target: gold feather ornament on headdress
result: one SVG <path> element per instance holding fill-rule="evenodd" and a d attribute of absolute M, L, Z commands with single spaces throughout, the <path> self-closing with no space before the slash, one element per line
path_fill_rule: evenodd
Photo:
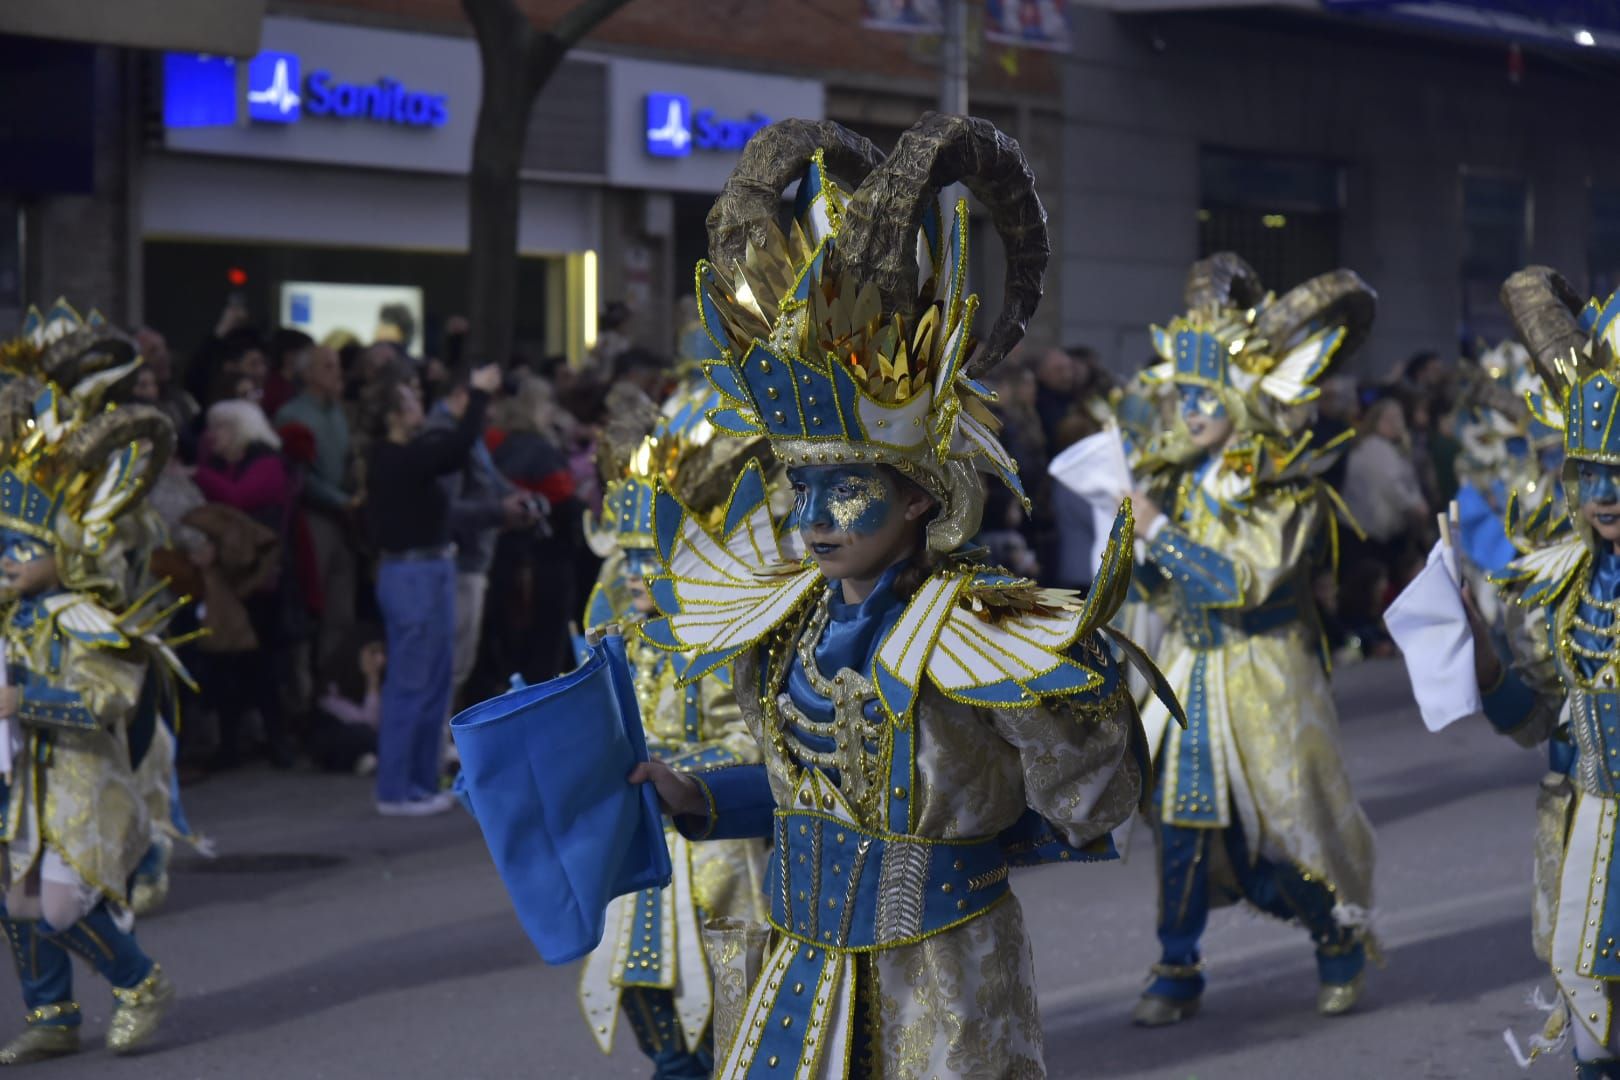
<path fill-rule="evenodd" d="M 719 432 L 749 438 L 765 437 L 785 466 L 875 463 L 890 466 L 934 495 L 940 511 L 928 527 L 930 549 L 951 552 L 977 532 L 985 496 L 980 471 L 997 475 L 1022 499 L 1016 466 L 997 438 L 998 425 L 987 406 L 992 394 L 974 378 L 996 364 L 1017 343 L 1041 295 L 1040 279 L 1049 252 L 1044 215 L 1027 162 L 1015 143 L 984 120 L 930 114 L 903 135 L 887 157 L 868 141 L 831 122 L 786 121 L 763 130 L 749 145 L 709 216 L 710 260 L 698 267 L 699 314 L 710 344 L 699 362 L 724 403 L 709 416 Z M 982 344 L 972 332 L 979 301 L 967 292 L 967 204 L 959 202 L 947 223 L 936 198 L 940 190 L 959 180 L 987 207 L 1007 252 L 1004 308 Z M 775 220 L 780 194 L 798 181 L 794 217 L 785 230 Z"/>

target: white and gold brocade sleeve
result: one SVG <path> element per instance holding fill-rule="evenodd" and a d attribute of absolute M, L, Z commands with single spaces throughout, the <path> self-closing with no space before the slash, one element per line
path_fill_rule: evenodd
<path fill-rule="evenodd" d="M 1053 826 L 1067 843 L 1080 849 L 1101 838 L 1128 819 L 1141 800 L 1144 778 L 1138 755 L 1131 753 L 1131 742 L 1138 725 L 1135 709 L 1127 695 L 1113 694 L 1101 702 L 1050 700 L 1034 708 L 991 711 L 996 733 L 1019 751 L 1027 805 Z"/>

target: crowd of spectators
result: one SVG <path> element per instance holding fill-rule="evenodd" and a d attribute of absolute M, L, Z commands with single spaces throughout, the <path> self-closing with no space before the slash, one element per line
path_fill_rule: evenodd
<path fill-rule="evenodd" d="M 553 358 L 473 367 L 465 362 L 467 322 L 452 318 L 421 356 L 405 347 L 416 335 L 407 315 L 386 310 L 370 342 L 342 332 L 318 342 L 296 329 L 255 327 L 244 310 L 231 306 L 182 361 L 159 328 L 141 328 L 137 339 L 146 363 L 124 392 L 128 399 L 160 408 L 175 424 L 181 448 L 151 500 L 175 537 L 164 572 L 197 602 L 194 618 L 207 632 L 182 650 L 202 689 L 181 733 L 181 766 L 191 780 L 262 757 L 274 765 L 374 774 L 380 813 L 417 816 L 449 808 L 443 773 L 453 755 L 446 724 L 455 708 L 501 692 L 514 674 L 532 683 L 572 666 L 570 623 L 582 609 L 597 566 L 583 539 L 584 515 L 599 508 L 593 445 L 608 387 L 621 378 L 661 396 L 672 370 L 663 357 L 629 346 L 622 312 L 610 312 L 602 344 L 582 371 Z"/>
<path fill-rule="evenodd" d="M 194 776 L 262 755 L 274 764 L 376 774 L 378 809 L 387 814 L 425 814 L 449 808 L 441 787 L 447 757 L 446 721 L 454 709 L 503 691 L 513 674 L 535 683 L 572 666 L 571 622 L 582 609 L 598 564 L 583 539 L 584 516 L 600 507 L 593 446 L 609 388 L 622 379 L 659 400 L 672 382 L 668 360 L 632 345 L 623 306 L 613 305 L 588 363 L 572 368 L 557 357 L 476 367 L 467 364 L 466 321 L 454 317 L 420 357 L 404 346 L 416 335 L 406 316 L 385 316 L 369 343 L 342 332 L 318 343 L 296 329 L 259 329 L 240 308 L 229 308 L 182 364 L 157 328 L 138 332 L 145 363 L 127 396 L 164 411 L 179 431 L 181 451 L 153 495 L 185 558 L 170 573 L 196 597 L 204 635 L 185 648 L 204 690 L 182 734 L 182 765 Z M 1324 386 L 1314 430 L 1321 441 L 1353 427 L 1357 436 L 1328 475 L 1366 535 L 1343 529 L 1339 572 L 1319 575 L 1314 592 L 1335 649 L 1376 656 L 1391 651 L 1379 621 L 1385 604 L 1423 563 L 1438 512 L 1455 495 L 1457 443 L 1449 431 L 1452 366 L 1423 352 L 1383 380 L 1330 379 Z M 993 484 L 981 540 L 1000 564 L 1053 585 L 1084 588 L 1091 578 L 1092 518 L 1084 502 L 1047 478 L 1046 464 L 1069 445 L 1100 430 L 1121 406 L 1123 386 L 1088 347 L 1023 349 L 991 374 L 1006 444 L 1033 499 L 1030 510 Z"/>

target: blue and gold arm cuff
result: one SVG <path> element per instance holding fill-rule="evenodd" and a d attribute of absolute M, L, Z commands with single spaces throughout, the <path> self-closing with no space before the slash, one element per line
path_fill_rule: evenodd
<path fill-rule="evenodd" d="M 1242 592 L 1236 563 L 1213 549 L 1192 541 L 1182 532 L 1172 527 L 1162 527 L 1148 545 L 1148 552 L 1152 560 L 1162 571 L 1167 583 L 1176 590 L 1183 605 L 1195 608 L 1232 606 L 1241 600 Z"/>
<path fill-rule="evenodd" d="M 702 771 L 709 771 L 728 766 L 739 764 L 739 758 L 732 750 L 722 744 L 695 748 L 671 755 L 660 755 L 667 764 L 680 771 L 694 773 Z"/>
<path fill-rule="evenodd" d="M 22 724 L 80 730 L 94 730 L 99 726 L 97 719 L 85 704 L 80 692 L 50 686 L 34 684 L 24 686 L 21 692 L 17 717 Z"/>
<path fill-rule="evenodd" d="M 1507 668 L 1494 686 L 1484 692 L 1482 698 L 1484 712 L 1492 725 L 1500 734 L 1510 734 L 1530 720 L 1537 700 L 1535 692 L 1512 669 Z"/>
<path fill-rule="evenodd" d="M 692 816 L 679 816 L 674 819 L 675 827 L 689 840 L 765 838 L 772 834 L 776 806 L 764 764 L 730 766 L 687 774 L 699 783 L 709 808 L 707 820 Z"/>

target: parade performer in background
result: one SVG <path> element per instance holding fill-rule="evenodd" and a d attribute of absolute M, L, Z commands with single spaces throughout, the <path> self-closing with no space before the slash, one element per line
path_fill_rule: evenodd
<path fill-rule="evenodd" d="M 1134 497 L 1147 559 L 1139 578 L 1171 624 L 1156 657 L 1187 711 L 1187 727 L 1177 731 L 1164 707 L 1150 701 L 1142 716 L 1158 768 L 1159 960 L 1132 1017 L 1139 1026 L 1171 1025 L 1196 1013 L 1205 984 L 1199 944 L 1211 905 L 1241 898 L 1267 914 L 1305 925 L 1316 945 L 1322 1014 L 1343 1013 L 1355 1003 L 1362 987 L 1372 889 L 1373 836 L 1344 770 L 1311 582 L 1314 568 L 1334 556 L 1337 500 L 1319 477 L 1348 437 L 1313 446 L 1308 417 L 1317 379 L 1358 344 L 1371 322 L 1375 296 L 1352 272 L 1341 270 L 1310 280 L 1280 298 L 1265 293 L 1252 268 L 1227 252 L 1196 263 L 1189 274 L 1186 313 L 1152 335 L 1162 361 L 1153 374 L 1176 383 L 1183 423 L 1138 463 L 1137 475 L 1148 491 Z"/>
<path fill-rule="evenodd" d="M 1561 276 L 1540 266 L 1514 274 L 1503 287 L 1503 300 L 1548 389 L 1537 419 L 1563 430 L 1565 513 L 1551 490 L 1539 503 L 1509 500 L 1507 532 L 1521 552 L 1499 579 L 1507 600 L 1508 665 L 1492 647 L 1492 632 L 1476 609 L 1470 612 L 1476 668 L 1485 713 L 1495 728 L 1526 747 L 1547 741 L 1550 770 L 1538 798 L 1536 950 L 1550 965 L 1561 995 L 1542 1034 L 1531 1040 L 1532 1056 L 1573 1040 L 1579 1078 L 1620 1077 L 1620 1038 L 1614 1025 L 1616 992 L 1620 985 L 1620 885 L 1615 882 L 1620 746 L 1620 688 L 1615 687 L 1620 648 L 1620 436 L 1612 417 L 1620 398 L 1620 295 L 1583 304 Z"/>
<path fill-rule="evenodd" d="M 1018 145 L 985 121 L 932 114 L 904 133 L 890 156 L 833 122 L 780 121 L 752 138 L 709 218 L 711 262 L 699 266 L 698 298 L 708 341 L 704 369 L 726 404 L 709 418 L 722 434 L 768 439 L 797 496 L 785 528 L 770 515 L 761 468 L 743 469 L 721 518 L 706 522 L 666 489 L 656 500 L 652 526 L 664 572 L 650 583 L 661 617 L 645 624 L 647 639 L 692 658 L 689 679 L 731 663 L 741 712 L 765 762 L 682 774 L 654 761 L 631 774 L 654 783 L 684 834 L 700 839 L 773 836 L 766 890 L 772 939 L 716 1071 L 718 1076 L 1044 1076 L 1031 949 L 1007 875 L 1014 864 L 1111 857 L 1110 831 L 1139 805 L 1148 778 L 1137 718 L 1110 643 L 1153 665 L 1106 627 L 1128 583 L 1132 520 L 1124 506 L 1090 597 L 1047 590 L 977 561 L 973 547 L 985 497 L 981 470 L 1022 492 L 975 378 L 1016 344 L 1039 298 L 1048 249 L 1044 213 Z M 982 345 L 971 336 L 977 299 L 966 292 L 966 202 L 946 224 L 938 211 L 938 189 L 959 180 L 988 208 L 1006 247 L 1005 306 Z M 798 181 L 797 202 L 785 235 L 775 222 L 780 193 Z"/>
<path fill-rule="evenodd" d="M 1463 558 L 1461 569 L 1486 621 L 1500 630 L 1503 612 L 1488 576 L 1503 572 L 1518 553 L 1504 527 L 1509 494 L 1517 492 L 1520 500 L 1534 507 L 1549 495 L 1561 500 L 1562 432 L 1536 419 L 1530 403 L 1540 401 L 1546 393 L 1528 352 L 1519 342 L 1505 341 L 1482 354 L 1477 364 L 1461 363 L 1462 383 L 1454 415 L 1456 435 L 1461 447 L 1457 464 L 1460 483 L 1457 498 L 1458 531 L 1454 539 Z"/>
<path fill-rule="evenodd" d="M 715 435 L 700 407 L 660 411 L 636 389 L 622 383 L 609 394 L 608 419 L 596 451 L 604 489 L 602 520 L 587 524 L 587 537 L 606 562 L 586 612 L 586 625 L 596 631 L 615 624 L 623 634 L 649 751 L 675 770 L 690 771 L 759 761 L 760 753 L 742 720 L 731 689 L 729 668 L 714 669 L 682 687 L 694 656 L 657 649 L 638 633 L 639 624 L 655 611 L 646 584 L 657 568 L 652 518 L 656 482 L 668 483 L 694 512 L 712 519 L 729 490 L 736 471 L 765 447 Z M 621 1009 L 643 1051 L 654 1063 L 657 1080 L 697 1080 L 713 1073 L 713 993 L 704 944 L 704 923 L 721 918 L 757 924 L 763 917 L 764 844 L 744 839 L 692 845 L 671 826 L 665 829 L 674 875 L 672 886 L 620 896 L 608 908 L 604 942 L 586 959 L 580 985 L 582 1010 L 603 1053 L 610 1052 Z M 713 395 L 706 384 L 696 406 Z"/>
<path fill-rule="evenodd" d="M 159 667 L 184 675 L 176 657 L 152 630 L 167 614 L 124 596 L 129 556 L 118 525 L 139 505 L 175 447 L 173 427 L 157 410 L 134 406 L 103 409 L 106 391 L 140 364 L 130 343 L 97 321 L 85 322 L 60 302 L 46 317 L 31 316 L 23 338 L 7 346 L 3 359 L 10 379 L 0 393 L 0 567 L 6 683 L 0 694 L 0 770 L 4 793 L 4 912 L 0 919 L 18 963 L 28 1028 L 0 1050 L 0 1063 L 15 1064 L 77 1051 L 80 1010 L 73 997 L 69 951 L 78 953 L 111 984 L 116 1003 L 106 1042 L 115 1053 L 129 1052 L 149 1040 L 174 998 L 174 987 L 136 942 L 127 889 L 153 835 L 145 794 L 132 766 L 132 728 L 157 722 L 149 692 Z"/>

